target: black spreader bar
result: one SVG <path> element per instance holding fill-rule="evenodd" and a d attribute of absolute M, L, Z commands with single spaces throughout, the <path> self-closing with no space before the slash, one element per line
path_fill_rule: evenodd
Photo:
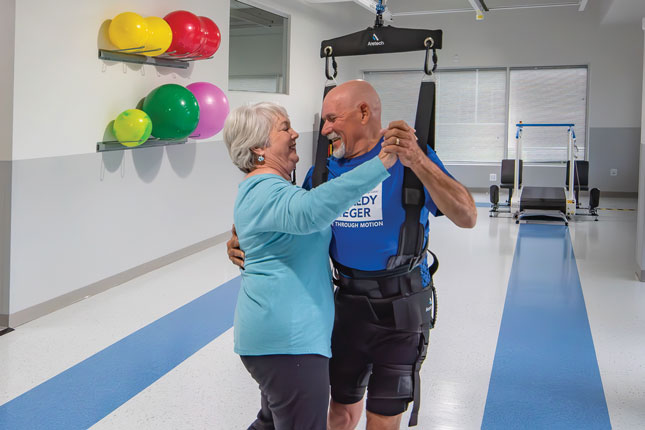
<path fill-rule="evenodd" d="M 425 50 L 427 41 L 431 42 L 430 48 L 441 49 L 442 45 L 442 30 L 431 30 L 398 28 L 390 26 L 385 26 L 378 28 L 370 27 L 364 30 L 329 40 L 324 40 L 321 44 L 320 57 L 335 56 L 335 57 L 346 56 L 391 53 Z"/>

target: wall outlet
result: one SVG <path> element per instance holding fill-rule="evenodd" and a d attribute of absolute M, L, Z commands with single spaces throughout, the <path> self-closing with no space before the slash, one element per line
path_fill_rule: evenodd
<path fill-rule="evenodd" d="M 493 182 L 497 181 L 497 175 L 496 173 L 492 173 L 489 175 L 489 179 L 492 183 Z"/>
<path fill-rule="evenodd" d="M 613 168 L 611 169 L 610 170 L 610 176 L 617 176 L 618 174 L 618 169 L 614 168 Z"/>

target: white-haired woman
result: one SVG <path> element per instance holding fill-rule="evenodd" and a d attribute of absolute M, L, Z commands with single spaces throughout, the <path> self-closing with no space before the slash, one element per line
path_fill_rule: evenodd
<path fill-rule="evenodd" d="M 298 134 L 291 126 L 287 113 L 281 106 L 266 102 L 240 107 L 231 112 L 224 125 L 224 139 L 233 163 L 248 175 L 240 185 L 234 209 L 234 219 L 240 246 L 245 252 L 245 262 L 234 322 L 235 352 L 239 354 L 246 368 L 259 385 L 261 393 L 261 409 L 256 420 L 249 428 L 259 430 L 269 429 L 288 430 L 298 429 L 325 430 L 329 397 L 328 365 L 334 314 L 333 288 L 328 254 L 331 237 L 331 222 L 390 175 L 387 171 L 396 161 L 396 156 L 381 152 L 380 156 L 352 170 L 309 191 L 291 184 L 290 175 L 297 163 L 296 142 Z"/>

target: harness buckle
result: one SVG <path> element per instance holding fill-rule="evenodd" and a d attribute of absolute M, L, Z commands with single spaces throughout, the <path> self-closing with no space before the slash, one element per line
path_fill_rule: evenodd
<path fill-rule="evenodd" d="M 413 256 L 410 260 L 408 268 L 409 273 L 410 272 L 421 263 L 425 255 L 425 248 L 423 252 L 422 252 L 418 255 Z"/>

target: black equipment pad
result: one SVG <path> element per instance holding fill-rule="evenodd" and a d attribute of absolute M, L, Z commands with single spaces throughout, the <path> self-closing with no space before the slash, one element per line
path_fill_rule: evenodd
<path fill-rule="evenodd" d="M 527 186 L 523 187 L 520 202 L 520 211 L 532 209 L 543 210 L 557 210 L 566 213 L 566 194 L 563 187 L 536 187 Z"/>

